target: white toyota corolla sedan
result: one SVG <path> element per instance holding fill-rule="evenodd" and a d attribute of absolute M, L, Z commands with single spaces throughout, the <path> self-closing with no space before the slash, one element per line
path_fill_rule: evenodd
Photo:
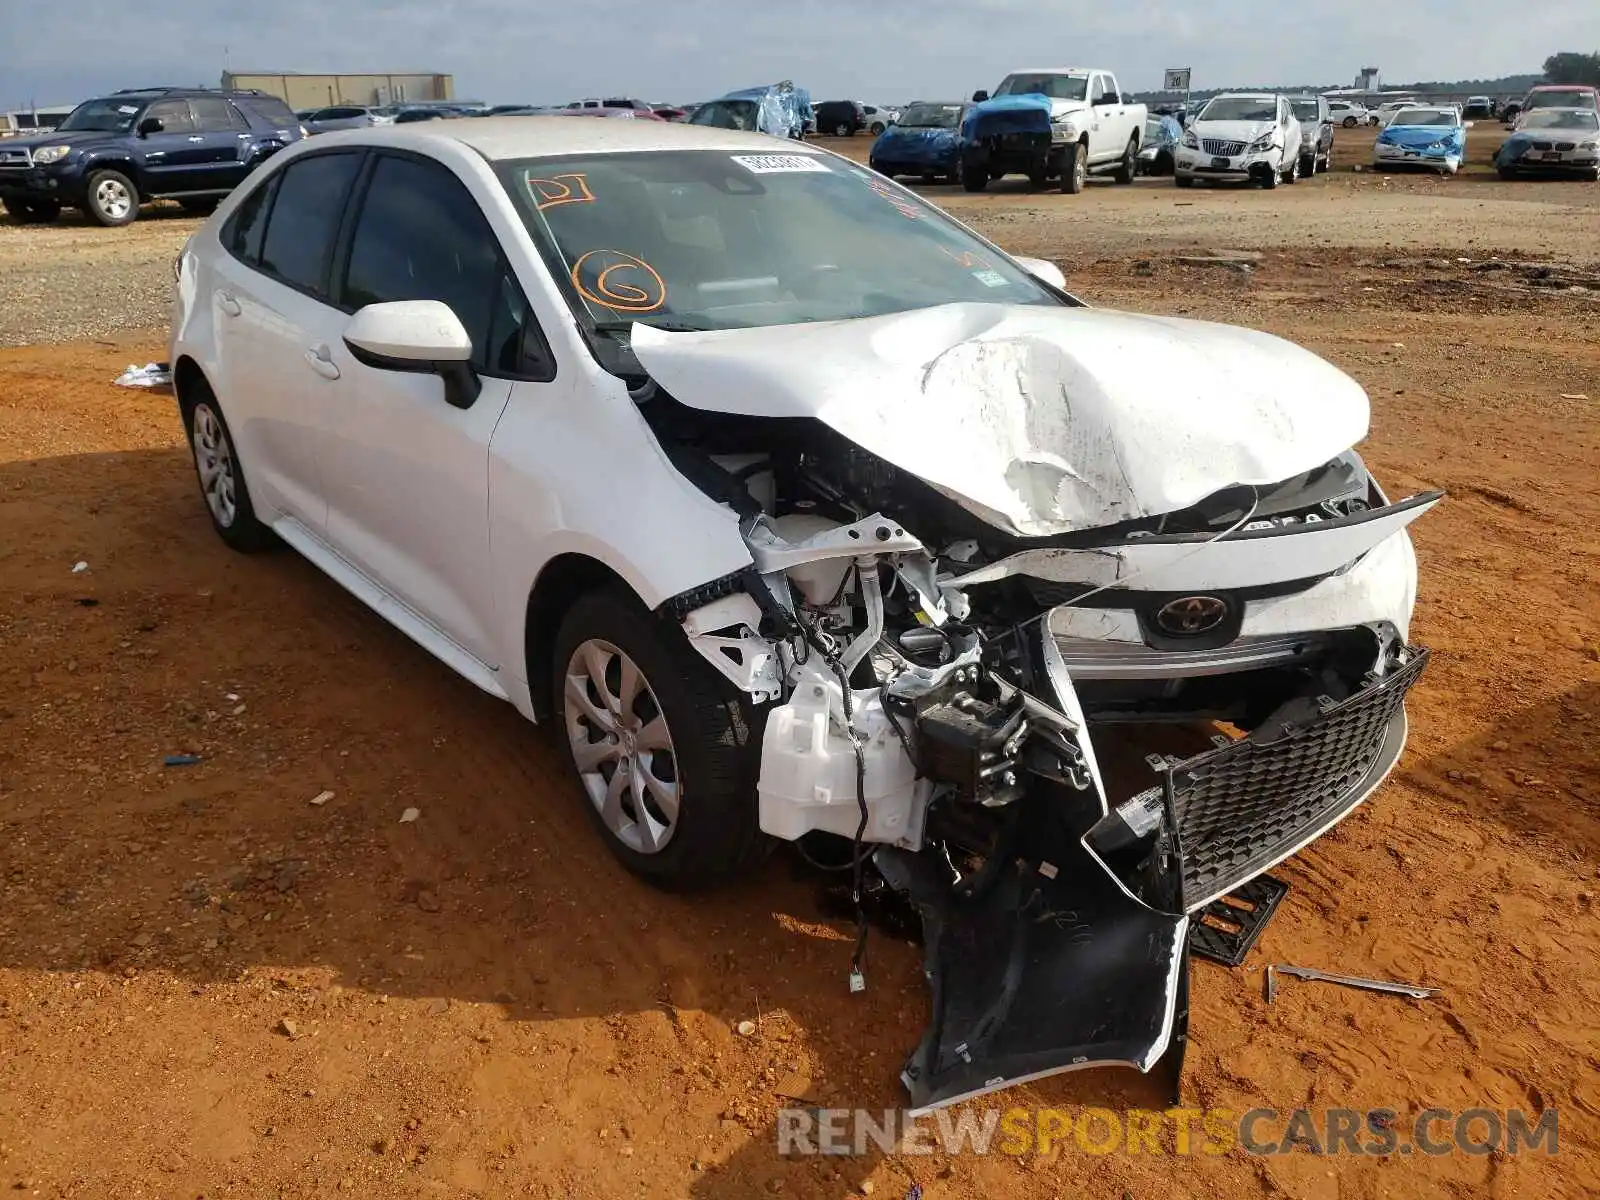
<path fill-rule="evenodd" d="M 218 534 L 241 551 L 285 541 L 451 668 L 532 718 L 553 718 L 601 837 L 629 868 L 662 882 L 691 883 L 751 864 L 776 837 L 838 848 L 858 890 L 884 879 L 922 906 L 941 1013 L 903 1076 L 919 1109 L 1027 1077 L 1095 1062 L 1169 1063 L 1182 1044 L 1182 969 L 1202 911 L 1326 831 L 1372 791 L 1401 754 L 1405 696 L 1427 659 L 1407 638 L 1416 571 L 1406 527 L 1439 497 L 1387 498 L 1353 449 L 1368 432 L 1368 400 L 1358 384 L 1317 356 L 1271 335 L 1216 324 L 1095 309 L 1069 295 L 1051 263 L 1013 258 L 907 190 L 840 156 L 751 134 L 682 125 L 507 116 L 325 134 L 272 158 L 193 235 L 179 261 L 170 361 L 203 493 Z M 1096 754 L 1125 722 L 1226 721 L 1231 729 L 1111 795 Z M 1008 1020 L 979 1018 L 1005 990 Z"/>

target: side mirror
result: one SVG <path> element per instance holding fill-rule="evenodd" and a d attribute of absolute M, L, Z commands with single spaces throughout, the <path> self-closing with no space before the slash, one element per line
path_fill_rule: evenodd
<path fill-rule="evenodd" d="M 1054 288 L 1061 291 L 1066 291 L 1066 279 L 1059 267 L 1047 260 L 1029 257 L 1015 257 L 1014 261 L 1032 276 Z"/>
<path fill-rule="evenodd" d="M 1113 92 L 1108 92 L 1101 95 L 1095 102 L 1095 106 L 1100 106 L 1115 105 L 1121 102 L 1117 93 Z"/>
<path fill-rule="evenodd" d="M 446 401 L 456 408 L 470 408 L 481 392 L 481 381 L 469 363 L 473 352 L 471 341 L 459 318 L 449 306 L 433 299 L 371 304 L 357 311 L 344 331 L 344 342 L 357 361 L 375 369 L 439 375 L 444 383 Z"/>
<path fill-rule="evenodd" d="M 971 99 L 975 103 L 981 103 L 987 101 L 990 97 L 990 93 L 986 90 L 981 89 L 974 92 Z"/>
<path fill-rule="evenodd" d="M 164 130 L 164 125 L 161 119 L 152 117 L 147 117 L 141 120 L 137 128 L 137 133 L 140 138 L 147 137 L 152 134 L 159 133 Z"/>

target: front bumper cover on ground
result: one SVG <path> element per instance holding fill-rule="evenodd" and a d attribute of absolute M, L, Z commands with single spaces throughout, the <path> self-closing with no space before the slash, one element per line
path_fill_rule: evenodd
<path fill-rule="evenodd" d="M 1405 697 L 1428 663 L 1427 650 L 1408 647 L 1384 675 L 1369 675 L 1343 699 L 1315 695 L 1288 705 L 1256 733 L 1163 767 L 1163 782 L 1090 824 L 1058 784 L 1036 779 L 985 867 L 970 879 L 952 881 L 948 864 L 934 853 L 880 849 L 873 860 L 889 884 L 907 895 L 923 916 L 926 974 L 933 994 L 929 1027 L 901 1074 L 915 1111 L 923 1112 L 1043 1076 L 1094 1066 L 1123 1065 L 1164 1076 L 1176 1104 L 1187 1032 L 1188 940 L 1198 910 L 1294 853 L 1348 814 L 1375 789 L 1398 759 L 1405 739 Z"/>

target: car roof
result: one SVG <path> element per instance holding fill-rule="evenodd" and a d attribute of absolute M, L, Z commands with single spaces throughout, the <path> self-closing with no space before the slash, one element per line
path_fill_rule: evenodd
<path fill-rule="evenodd" d="M 382 126 L 321 136 L 315 140 L 321 145 L 354 144 L 422 148 L 442 141 L 467 146 L 491 161 L 583 154 L 681 150 L 721 150 L 746 153 L 789 154 L 802 150 L 793 142 L 764 134 L 658 121 L 600 121 L 553 115 L 452 118 L 403 126 Z M 819 153 L 814 148 L 804 147 L 805 153 Z"/>
<path fill-rule="evenodd" d="M 1053 67 L 1042 67 L 1020 68 L 1007 72 L 1007 76 L 1034 74 L 1064 74 L 1069 75 L 1086 74 L 1103 69 L 1097 68 L 1066 66 L 1057 66 Z M 1112 73 L 1108 71 L 1104 73 Z"/>
<path fill-rule="evenodd" d="M 1266 92 L 1222 92 L 1210 98 L 1212 99 L 1229 98 L 1272 100 L 1279 98 L 1280 93 Z"/>
<path fill-rule="evenodd" d="M 1401 106 L 1396 112 L 1417 112 L 1442 113 L 1459 116 L 1459 110 L 1453 105 L 1433 105 L 1415 104 Z"/>

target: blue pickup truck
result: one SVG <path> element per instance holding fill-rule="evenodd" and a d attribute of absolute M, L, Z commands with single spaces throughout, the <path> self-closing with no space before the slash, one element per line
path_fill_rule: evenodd
<path fill-rule="evenodd" d="M 142 202 L 159 198 L 175 199 L 188 211 L 205 212 L 271 154 L 304 136 L 299 120 L 282 100 L 258 91 L 155 88 L 124 91 L 81 103 L 58 127 L 48 133 L 0 142 L 0 204 L 19 222 L 52 222 L 64 208 L 80 208 L 92 221 L 105 226 L 125 225 L 136 219 Z"/>

